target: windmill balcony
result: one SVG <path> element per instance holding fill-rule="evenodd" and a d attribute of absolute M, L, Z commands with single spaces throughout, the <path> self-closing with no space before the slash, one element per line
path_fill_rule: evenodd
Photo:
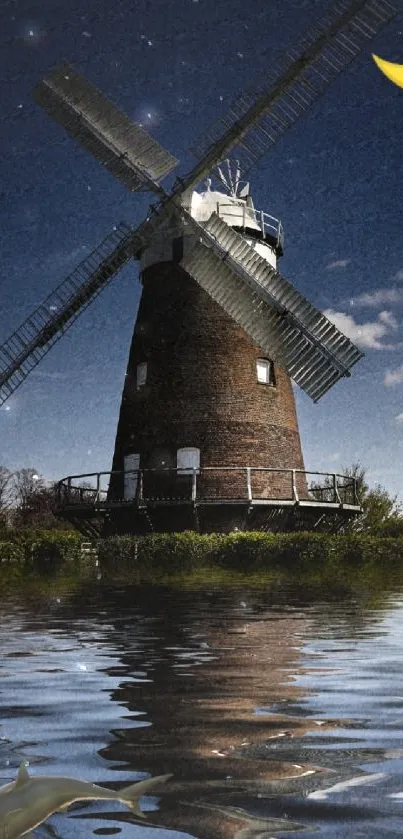
<path fill-rule="evenodd" d="M 216 209 L 217 215 L 229 225 L 239 232 L 253 237 L 266 242 L 274 248 L 278 256 L 282 256 L 284 251 L 284 230 L 281 221 L 265 212 L 246 205 L 244 202 L 242 205 L 231 203 L 223 203 L 217 202 Z"/>
<path fill-rule="evenodd" d="M 311 530 L 337 532 L 349 518 L 361 512 L 356 479 L 334 473 L 310 472 L 296 469 L 257 468 L 240 466 L 179 469 L 163 468 L 91 473 L 66 477 L 58 483 L 58 513 L 87 535 L 118 533 L 142 533 L 154 531 L 175 531 L 190 529 L 202 532 L 228 532 L 235 529 L 276 531 Z"/>

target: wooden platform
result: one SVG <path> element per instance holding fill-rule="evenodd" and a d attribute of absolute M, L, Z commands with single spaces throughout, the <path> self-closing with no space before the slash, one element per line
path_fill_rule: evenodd
<path fill-rule="evenodd" d="M 143 534 L 153 532 L 174 532 L 190 530 L 202 533 L 241 530 L 256 530 L 276 532 L 308 531 L 337 532 L 350 518 L 361 514 L 355 479 L 333 473 L 313 473 L 300 470 L 257 469 L 236 466 L 200 469 L 185 476 L 177 470 L 137 470 L 134 494 L 132 480 L 129 484 L 133 497 L 127 498 L 115 497 L 110 487 L 117 486 L 116 473 L 94 473 L 87 475 L 70 476 L 59 482 L 58 514 L 88 537 L 116 534 Z"/>

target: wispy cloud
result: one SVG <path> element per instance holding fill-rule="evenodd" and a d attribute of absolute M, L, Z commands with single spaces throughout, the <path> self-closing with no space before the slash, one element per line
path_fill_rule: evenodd
<path fill-rule="evenodd" d="M 403 268 L 397 271 L 393 279 L 398 282 L 403 282 Z"/>
<path fill-rule="evenodd" d="M 398 424 L 403 424 L 403 412 L 402 412 L 397 415 L 396 415 L 395 419 Z"/>
<path fill-rule="evenodd" d="M 324 315 L 344 334 L 359 347 L 384 350 L 385 349 L 396 349 L 397 344 L 393 345 L 382 343 L 382 339 L 398 326 L 397 321 L 391 313 L 387 311 L 380 312 L 376 321 L 368 322 L 360 324 L 349 314 L 328 309 L 324 311 Z"/>
<path fill-rule="evenodd" d="M 403 288 L 395 287 L 390 287 L 388 288 L 381 288 L 368 292 L 363 293 L 352 299 L 354 304 L 355 305 L 372 307 L 376 308 L 378 306 L 403 303 Z M 402 273 L 402 281 L 403 279 L 403 271 Z"/>
<path fill-rule="evenodd" d="M 398 329 L 399 323 L 396 318 L 391 312 L 387 311 L 381 311 L 378 315 L 378 320 L 384 324 L 388 327 L 392 329 Z"/>
<path fill-rule="evenodd" d="M 68 378 L 68 374 L 66 372 L 58 371 L 45 371 L 36 369 L 31 372 L 31 377 L 36 377 L 41 379 L 58 380 L 65 380 Z"/>
<path fill-rule="evenodd" d="M 397 385 L 403 383 L 403 365 L 401 365 L 393 370 L 387 370 L 384 376 L 384 382 L 385 386 L 389 387 Z"/>
<path fill-rule="evenodd" d="M 350 264 L 351 260 L 349 259 L 338 259 L 340 260 L 335 260 L 326 265 L 326 270 L 343 269 L 345 268 Z"/>

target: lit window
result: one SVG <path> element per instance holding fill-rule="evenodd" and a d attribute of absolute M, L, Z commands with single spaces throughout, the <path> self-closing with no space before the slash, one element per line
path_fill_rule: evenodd
<path fill-rule="evenodd" d="M 178 474 L 185 475 L 193 474 L 195 469 L 197 474 L 199 474 L 200 468 L 200 449 L 193 447 L 185 447 L 177 450 L 177 468 Z"/>
<path fill-rule="evenodd" d="M 258 382 L 273 386 L 275 385 L 274 373 L 273 364 L 270 360 L 261 358 L 256 360 L 257 378 Z"/>
<path fill-rule="evenodd" d="M 136 389 L 138 390 L 145 386 L 147 377 L 147 362 L 142 362 L 137 365 L 136 372 Z"/>

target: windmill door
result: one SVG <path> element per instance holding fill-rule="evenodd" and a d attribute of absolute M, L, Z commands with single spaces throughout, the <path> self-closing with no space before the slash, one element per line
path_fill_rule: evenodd
<path fill-rule="evenodd" d="M 124 500 L 131 500 L 135 499 L 137 490 L 138 480 L 138 471 L 140 464 L 140 454 L 135 453 L 124 456 Z"/>

